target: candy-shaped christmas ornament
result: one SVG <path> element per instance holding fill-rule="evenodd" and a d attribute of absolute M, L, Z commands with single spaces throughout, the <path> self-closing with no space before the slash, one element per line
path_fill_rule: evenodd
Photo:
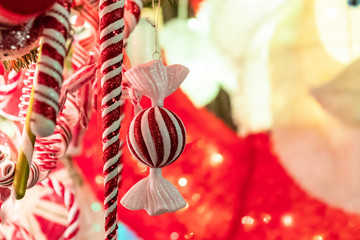
<path fill-rule="evenodd" d="M 124 196 L 121 201 L 122 205 L 131 210 L 136 210 L 145 209 L 149 215 L 158 215 L 163 213 L 176 211 L 186 206 L 186 202 L 176 188 L 169 181 L 162 177 L 161 172 L 161 168 L 173 163 L 180 155 L 184 149 L 186 141 L 186 133 L 184 125 L 178 116 L 163 107 L 163 103 L 164 99 L 175 91 L 180 85 L 189 73 L 189 69 L 181 65 L 164 66 L 162 62 L 157 60 L 148 63 L 139 65 L 127 71 L 125 75 L 133 89 L 150 98 L 152 102 L 152 107 L 144 110 L 137 114 L 131 122 L 127 136 L 127 143 L 130 151 L 135 158 L 140 162 L 150 167 L 150 172 L 149 176 L 143 179 L 133 186 Z"/>

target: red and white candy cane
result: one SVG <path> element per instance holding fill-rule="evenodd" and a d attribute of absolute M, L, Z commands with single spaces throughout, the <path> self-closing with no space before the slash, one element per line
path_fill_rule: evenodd
<path fill-rule="evenodd" d="M 0 175 L 1 173 L 0 180 L 0 186 L 3 187 L 10 187 L 12 184 L 14 176 L 15 170 L 15 163 L 11 161 L 8 160 L 6 155 L 0 151 Z"/>
<path fill-rule="evenodd" d="M 142 1 L 140 0 L 126 0 L 125 7 L 125 16 L 124 14 L 125 23 L 124 38 L 127 39 L 136 26 L 139 20 L 141 12 L 142 5 Z"/>
<path fill-rule="evenodd" d="M 16 166 L 16 163 L 10 160 L 5 154 L 0 151 L 0 186 L 3 187 L 11 187 L 12 183 L 13 183 L 15 170 Z M 38 164 L 34 162 L 32 162 L 31 166 L 28 180 L 27 184 L 27 188 L 31 188 L 32 187 L 38 182 L 40 175 L 40 170 Z"/>
<path fill-rule="evenodd" d="M 3 240 L 10 239 L 15 240 L 22 239 L 31 240 L 35 240 L 35 238 L 31 233 L 30 235 L 29 231 L 18 223 L 12 221 L 8 218 L 7 218 L 2 221 L 0 229 L 0 239 Z"/>
<path fill-rule="evenodd" d="M 54 134 L 48 137 L 44 138 L 37 138 L 35 145 L 35 158 L 39 163 L 40 169 L 42 173 L 46 173 L 45 176 L 52 170 L 56 168 L 59 158 L 63 157 L 71 141 L 72 137 L 71 129 L 68 122 L 65 117 L 61 112 L 57 119 L 57 125 Z"/>
<path fill-rule="evenodd" d="M 54 131 L 56 124 L 56 119 L 59 109 L 58 105 L 60 92 L 63 80 L 63 65 L 66 54 L 66 42 L 69 32 L 70 27 L 69 20 L 71 0 L 59 0 L 45 13 L 44 24 L 44 29 L 42 33 L 42 45 L 35 76 L 35 84 L 34 101 L 31 116 L 31 129 L 34 134 L 38 136 L 45 137 L 51 135 Z"/>
<path fill-rule="evenodd" d="M 186 141 L 186 132 L 183 124 L 179 117 L 169 110 L 162 107 L 164 99 L 175 91 L 186 77 L 189 71 L 186 67 L 179 65 L 172 65 L 167 67 L 160 61 L 153 61 L 148 63 L 136 66 L 125 73 L 126 78 L 134 89 L 140 93 L 150 98 L 152 102 L 152 107 L 144 110 L 137 114 L 131 122 L 127 136 L 127 141 L 129 149 L 133 156 L 140 162 L 150 167 L 150 175 L 133 186 L 124 196 L 121 201 L 122 205 L 131 210 L 145 209 L 149 215 L 158 215 L 163 213 L 176 211 L 186 206 L 186 202 L 176 188 L 168 181 L 161 176 L 161 168 L 173 163 L 180 155 L 184 149 Z"/>
<path fill-rule="evenodd" d="M 124 9 L 125 0 L 100 0 L 99 6 L 100 30 L 100 36 L 101 88 L 102 99 L 101 103 L 102 115 L 102 122 L 103 136 L 102 134 L 103 149 L 105 196 L 104 204 L 105 214 L 105 239 L 117 239 L 117 206 L 118 184 L 118 174 L 120 151 L 120 142 L 119 138 L 121 109 L 121 90 L 123 53 Z"/>
<path fill-rule="evenodd" d="M 30 186 L 34 185 L 40 180 L 47 176 L 50 171 L 56 168 L 57 163 L 58 159 L 64 155 L 67 148 L 70 143 L 71 139 L 71 130 L 68 122 L 65 116 L 65 113 L 60 113 L 57 119 L 57 123 L 54 134 L 48 137 L 42 138 L 37 138 L 35 141 L 35 146 L 27 145 L 28 148 L 34 148 L 30 151 L 35 151 L 34 155 L 35 157 L 35 161 L 39 163 L 39 165 L 31 163 L 33 165 L 30 169 L 30 180 L 28 180 L 28 189 L 29 187 L 29 182 L 31 182 Z M 29 69 L 25 72 L 25 78 L 23 79 L 24 85 L 20 99 L 19 110 L 19 116 L 23 123 L 24 123 L 30 99 L 30 94 L 32 89 L 36 65 L 32 64 Z M 9 172 L 10 168 L 9 165 L 3 169 Z M 32 176 L 33 174 L 35 178 Z"/>
<path fill-rule="evenodd" d="M 65 200 L 64 201 L 65 207 L 67 208 L 68 212 L 68 225 L 63 235 L 64 240 L 68 240 L 75 239 L 76 235 L 79 231 L 79 227 L 80 219 L 79 220 L 80 211 L 74 194 L 70 189 L 60 182 L 54 179 L 50 178 L 47 178 L 39 184 L 43 186 L 51 188 L 56 194 L 56 195 Z"/>

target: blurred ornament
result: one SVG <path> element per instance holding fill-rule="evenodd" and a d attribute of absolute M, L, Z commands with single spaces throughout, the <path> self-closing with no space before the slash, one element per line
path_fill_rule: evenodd
<path fill-rule="evenodd" d="M 70 189 L 60 182 L 51 178 L 48 178 L 43 181 L 39 184 L 41 185 L 52 189 L 58 197 L 62 198 L 65 206 L 68 212 L 67 221 L 67 227 L 65 231 L 64 230 L 63 238 L 66 240 L 75 239 L 76 236 L 79 230 L 80 221 L 79 218 L 80 213 L 77 201 L 76 200 L 74 194 Z"/>
<path fill-rule="evenodd" d="M 348 0 L 348 5 L 353 7 L 357 7 L 360 3 L 360 1 L 358 0 Z"/>
<path fill-rule="evenodd" d="M 126 0 L 125 7 L 124 20 L 125 24 L 124 28 L 124 38 L 127 40 L 131 32 L 133 32 L 134 29 L 139 21 L 142 5 L 143 4 L 141 0 Z"/>
<path fill-rule="evenodd" d="M 67 217 L 68 211 L 64 204 L 64 199 L 59 196 L 50 188 L 37 185 L 33 188 L 29 190 L 27 195 L 21 201 L 9 200 L 3 204 L 2 209 L 4 212 L 5 216 L 4 220 L 8 219 L 12 221 L 18 221 L 20 225 L 29 231 L 35 236 L 37 240 L 53 240 L 61 238 L 67 227 Z"/>
<path fill-rule="evenodd" d="M 273 119 L 271 108 L 271 70 L 269 67 L 269 46 L 277 25 L 284 16 L 292 7 L 297 5 L 297 1 L 282 1 L 284 0 L 255 2 L 250 0 L 242 1 L 233 0 L 224 2 L 217 0 L 203 2 L 197 14 L 206 14 L 208 19 L 209 35 L 223 56 L 226 56 L 227 60 L 235 71 L 235 76 L 237 83 L 229 93 L 231 97 L 232 107 L 232 116 L 236 125 L 238 126 L 238 132 L 243 135 L 251 133 L 265 131 L 271 128 Z"/>
<path fill-rule="evenodd" d="M 166 62 L 170 64 L 179 63 L 187 66 L 190 70 L 189 75 L 181 87 L 197 106 L 204 106 L 217 96 L 220 86 L 231 93 L 236 86 L 236 75 L 227 58 L 219 51 L 218 47 L 213 41 L 209 34 L 209 21 L 205 11 L 202 11 L 202 14 L 198 14 L 197 18 L 185 19 L 179 18 L 168 21 L 160 33 L 160 44 L 164 50 Z"/>
<path fill-rule="evenodd" d="M 37 47 L 39 39 L 42 33 L 43 27 L 43 17 L 42 15 L 22 25 L 13 27 L 0 29 L 1 36 L 0 37 L 0 57 L 2 61 L 13 60 L 20 58 L 32 50 Z M 9 66 L 8 69 L 11 70 L 13 65 L 10 61 L 7 65 Z M 32 57 L 30 61 L 34 62 L 36 57 Z M 17 68 L 15 69 L 18 71 L 21 69 Z M 31 56 L 36 56 L 35 54 Z"/>
<path fill-rule="evenodd" d="M 0 238 L 4 240 L 25 240 L 23 239 L 30 240 L 35 240 L 35 237 L 31 234 L 23 227 L 17 223 L 16 222 L 8 221 L 3 221 L 0 226 Z"/>
<path fill-rule="evenodd" d="M 316 26 L 317 36 L 321 39 L 322 46 L 330 57 L 341 64 L 348 64 L 360 56 L 360 33 L 358 30 L 357 24 L 360 20 L 360 8 L 350 8 L 347 4 L 342 1 L 332 0 L 316 0 L 310 2 L 314 5 L 309 5 L 309 9 L 313 9 L 315 18 L 314 22 Z M 358 1 L 347 1 L 350 2 L 360 2 Z"/>
<path fill-rule="evenodd" d="M 29 1 L 25 0 L 9 1 L 4 0 L 0 2 L 0 24 L 2 28 L 6 28 L 10 25 L 18 25 L 29 21 L 40 14 L 42 14 L 56 2 L 56 0 L 37 0 Z"/>
<path fill-rule="evenodd" d="M 326 8 L 318 8 L 320 1 L 298 1 L 298 7 L 292 8 L 276 28 L 271 44 L 269 63 L 271 68 L 272 106 L 273 119 L 272 138 L 274 142 L 274 147 L 284 168 L 306 192 L 330 205 L 335 206 L 349 212 L 360 213 L 360 161 L 360 150 L 357 146 L 360 136 L 360 129 L 347 123 L 356 121 L 356 112 L 351 112 L 352 107 L 356 105 L 355 99 L 352 91 L 358 88 L 349 73 L 355 74 L 355 64 L 343 72 L 345 66 L 336 58 L 327 51 L 322 38 L 317 32 L 323 25 L 318 25 L 318 18 Z M 319 103 L 312 97 L 310 89 L 316 89 L 314 93 L 319 100 Z M 348 49 L 348 43 L 340 41 L 335 44 L 340 44 Z M 328 6 L 324 3 L 336 4 L 332 1 L 322 1 L 323 6 Z M 349 15 L 342 15 L 340 22 L 344 22 L 343 18 Z M 340 108 L 347 108 L 350 112 L 346 112 Z M 335 112 L 344 116 L 334 116 Z M 330 24 L 324 20 L 324 24 Z M 336 47 L 332 45 L 335 52 Z M 329 41 L 334 40 L 328 37 Z M 335 80 L 328 84 L 330 80 Z"/>
<path fill-rule="evenodd" d="M 358 106 L 360 99 L 360 84 L 358 80 L 360 73 L 359 64 L 360 66 L 360 60 L 357 60 L 344 69 L 344 70 L 334 77 L 331 81 L 327 82 L 321 86 L 312 89 L 311 93 L 321 105 L 324 109 L 328 111 L 336 118 L 340 120 L 345 124 L 352 125 L 359 127 L 360 125 L 360 112 Z"/>

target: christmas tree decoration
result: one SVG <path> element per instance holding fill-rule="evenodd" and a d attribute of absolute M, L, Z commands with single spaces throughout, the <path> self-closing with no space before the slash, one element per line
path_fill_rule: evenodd
<path fill-rule="evenodd" d="M 19 154 L 18 153 L 17 167 L 15 170 L 13 185 L 15 193 L 17 199 L 20 199 L 24 197 L 29 176 L 30 166 L 32 165 L 32 161 L 36 136 L 32 132 L 30 128 L 30 114 L 32 110 L 34 94 L 34 89 L 32 88 L 30 97 L 29 98 L 28 107 L 26 116 L 21 139 Z"/>
<path fill-rule="evenodd" d="M 30 97 L 23 133 L 21 149 L 17 163 L 18 168 L 16 169 L 14 181 L 14 187 L 17 198 L 22 198 L 25 194 L 26 184 L 28 176 L 29 168 L 31 164 L 36 135 L 44 137 L 51 135 L 54 131 L 56 124 L 56 119 L 59 108 L 58 105 L 60 90 L 63 78 L 62 72 L 64 59 L 66 55 L 65 43 L 68 36 L 69 26 L 69 14 L 71 2 L 67 0 L 58 0 L 45 14 L 44 21 L 44 28 L 42 33 L 43 39 L 41 47 L 41 54 L 36 67 L 35 80 Z M 50 68 L 49 63 L 52 65 Z"/>
<path fill-rule="evenodd" d="M 128 0 L 125 5 L 124 22 L 125 26 L 124 31 L 124 38 L 127 39 L 136 26 L 139 20 L 142 6 L 142 1 L 140 0 Z"/>
<path fill-rule="evenodd" d="M 104 203 L 105 213 L 105 239 L 117 239 L 117 200 L 119 179 L 118 175 L 122 168 L 122 164 L 120 161 L 120 143 L 119 136 L 122 111 L 121 91 L 123 55 L 124 19 L 124 7 L 125 1 L 123 0 L 113 2 L 109 0 L 100 0 L 99 4 L 100 32 L 100 55 L 101 93 L 102 131 L 103 152 L 105 197 Z"/>
<path fill-rule="evenodd" d="M 45 13 L 44 24 L 44 29 L 42 35 L 43 36 L 39 59 L 37 63 L 34 86 L 34 98 L 32 110 L 29 114 L 31 115 L 31 131 L 36 135 L 43 137 L 51 135 L 54 131 L 56 124 L 56 119 L 59 109 L 58 105 L 60 92 L 63 80 L 63 63 L 67 53 L 66 46 L 66 42 L 70 30 L 69 19 L 71 0 L 59 0 Z"/>
<path fill-rule="evenodd" d="M 40 184 L 34 186 L 24 198 L 25 199 L 15 201 L 10 199 L 2 203 L 2 223 L 14 222 L 28 231 L 31 236 L 36 236 L 36 239 L 43 240 L 49 239 L 54 240 L 62 238 L 65 239 L 74 239 L 78 236 L 81 212 L 80 212 L 77 200 L 71 185 L 62 182 L 52 177 L 45 180 Z M 0 236 L 6 235 L 8 229 L 5 228 L 0 232 Z M 5 238 L 9 240 L 13 238 Z"/>
<path fill-rule="evenodd" d="M 3 188 L 9 188 L 13 184 L 16 165 L 14 162 L 9 159 L 1 152 L 0 153 L 0 170 L 1 168 L 0 186 Z M 32 188 L 39 181 L 40 175 L 40 170 L 38 164 L 34 162 L 32 162 L 29 172 L 28 180 L 26 184 L 26 188 Z"/>
<path fill-rule="evenodd" d="M 22 239 L 35 240 L 35 237 L 31 234 L 23 227 L 17 223 L 9 221 L 5 221 L 4 223 L 3 221 L 0 227 L 0 235 L 3 239 L 22 240 Z"/>
<path fill-rule="evenodd" d="M 135 158 L 140 162 L 150 167 L 150 175 L 133 186 L 126 195 L 122 198 L 121 203 L 127 208 L 133 210 L 145 209 L 151 215 L 158 215 L 163 213 L 176 211 L 186 206 L 186 202 L 175 187 L 161 176 L 161 168 L 173 163 L 180 155 L 184 149 L 186 140 L 186 134 L 184 125 L 176 115 L 163 107 L 163 103 L 164 99 L 175 91 L 186 77 L 189 71 L 186 67 L 179 65 L 173 65 L 165 67 L 161 61 L 155 60 L 154 61 L 134 67 L 126 72 L 126 76 L 132 87 L 144 95 L 150 98 L 152 102 L 152 107 L 141 112 L 132 120 L 127 137 L 128 147 Z"/>
<path fill-rule="evenodd" d="M 351 50 L 351 41 L 354 47 L 359 33 L 349 23 L 358 17 L 357 8 L 351 9 L 344 2 L 316 0 L 318 1 L 298 1 L 298 7 L 292 7 L 277 27 L 270 46 L 269 62 L 271 70 L 273 124 L 272 137 L 275 151 L 281 164 L 300 187 L 313 196 L 327 204 L 351 213 L 359 213 L 359 203 L 358 180 L 359 172 L 358 168 L 359 150 L 356 143 L 359 136 L 359 130 L 356 125 L 356 112 L 352 108 L 356 109 L 356 102 L 351 103 L 354 95 L 350 93 L 357 90 L 356 77 L 356 66 L 351 66 L 352 56 L 356 57 L 358 53 L 356 47 Z M 293 62 L 285 71 L 283 65 L 289 62 Z M 347 15 L 347 10 L 351 11 L 355 15 Z M 349 28 L 353 29 L 353 34 L 349 34 Z M 313 62 L 319 63 L 314 68 Z M 330 14 L 335 10 L 336 16 Z"/>
<path fill-rule="evenodd" d="M 4 164 L 4 163 L 7 159 L 6 160 L 7 156 L 2 152 L 0 152 L 0 164 L 2 165 L 1 167 L 2 173 L 1 171 L 0 186 L 3 187 L 8 187 L 12 185 L 14 172 L 15 170 L 15 163 L 9 161 L 5 167 Z"/>

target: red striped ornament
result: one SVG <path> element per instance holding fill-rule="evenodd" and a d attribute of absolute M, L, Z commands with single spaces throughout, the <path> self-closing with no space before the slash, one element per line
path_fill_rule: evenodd
<path fill-rule="evenodd" d="M 180 156 L 184 149 L 186 141 L 186 133 L 184 125 L 178 116 L 169 110 L 159 106 L 155 106 L 141 111 L 131 122 L 127 136 L 127 143 L 130 151 L 135 158 L 140 162 L 150 167 L 150 175 L 133 186 L 124 196 L 120 202 L 123 206 L 131 210 L 136 210 L 145 209 L 149 215 L 159 215 L 168 212 L 174 212 L 186 206 L 186 202 L 174 185 L 161 176 L 161 168 L 166 166 L 172 163 Z"/>
<path fill-rule="evenodd" d="M 184 125 L 178 116 L 169 110 L 162 107 L 151 107 L 140 112 L 131 122 L 127 136 L 127 142 L 131 153 L 137 160 L 146 165 L 153 168 L 162 168 L 174 162 L 184 150 L 186 139 L 186 133 Z"/>

